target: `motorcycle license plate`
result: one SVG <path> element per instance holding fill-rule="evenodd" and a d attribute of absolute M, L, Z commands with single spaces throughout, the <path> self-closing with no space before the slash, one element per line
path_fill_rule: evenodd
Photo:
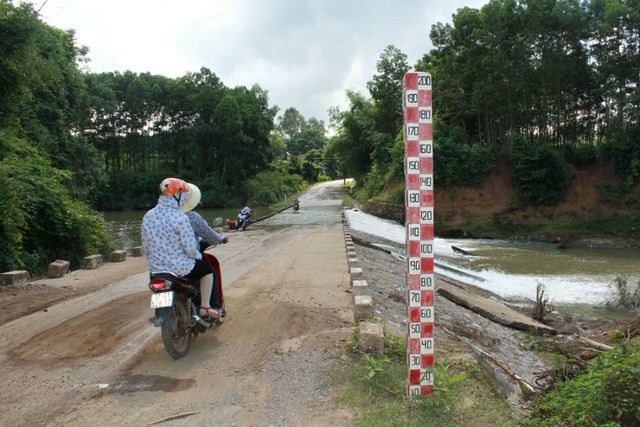
<path fill-rule="evenodd" d="M 169 292 L 156 293 L 152 294 L 151 303 L 151 308 L 157 308 L 168 307 L 173 304 L 173 299 L 174 291 L 167 291 Z"/>

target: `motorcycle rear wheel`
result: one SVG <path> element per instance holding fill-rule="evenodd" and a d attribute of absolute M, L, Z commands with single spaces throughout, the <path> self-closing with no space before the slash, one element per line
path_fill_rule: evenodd
<path fill-rule="evenodd" d="M 176 294 L 172 310 L 164 324 L 160 327 L 164 346 L 167 351 L 174 359 L 178 359 L 184 356 L 188 353 L 191 343 L 192 334 L 191 330 L 188 326 L 189 322 L 189 315 L 187 307 L 187 301 L 182 295 Z"/>

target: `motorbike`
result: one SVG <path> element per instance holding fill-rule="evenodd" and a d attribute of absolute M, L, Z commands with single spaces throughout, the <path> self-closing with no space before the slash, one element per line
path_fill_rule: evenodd
<path fill-rule="evenodd" d="M 199 285 L 199 280 L 193 281 L 169 271 L 152 272 L 148 287 L 153 292 L 151 300 L 151 308 L 155 310 L 155 316 L 154 327 L 161 327 L 161 333 L 164 346 L 169 355 L 176 359 L 184 357 L 189 351 L 192 342 L 198 334 L 203 333 L 215 326 L 219 326 L 224 322 L 220 319 L 199 316 L 199 309 L 201 305 Z M 215 256 L 209 253 L 203 253 L 204 259 L 213 267 L 218 285 L 218 297 L 222 307 L 222 320 L 226 315 L 222 287 L 222 280 L 219 260 Z"/>
<path fill-rule="evenodd" d="M 249 224 L 250 222 L 251 213 L 246 213 L 240 212 L 236 221 L 236 231 L 238 231 L 241 229 L 244 231 Z"/>
<path fill-rule="evenodd" d="M 299 210 L 299 202 L 300 201 L 296 200 L 295 199 L 293 207 L 295 213 L 296 212 Z"/>

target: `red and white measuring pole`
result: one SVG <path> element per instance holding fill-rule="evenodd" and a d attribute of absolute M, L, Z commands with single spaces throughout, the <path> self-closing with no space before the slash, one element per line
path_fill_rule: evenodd
<path fill-rule="evenodd" d="M 406 339 L 407 357 L 407 396 L 419 396 L 433 393 L 434 381 L 433 369 L 434 357 L 434 213 L 433 168 L 432 111 L 432 81 L 430 73 L 418 72 L 407 72 L 403 80 L 403 109 L 405 160 L 406 247 L 407 261 L 407 335 Z"/>

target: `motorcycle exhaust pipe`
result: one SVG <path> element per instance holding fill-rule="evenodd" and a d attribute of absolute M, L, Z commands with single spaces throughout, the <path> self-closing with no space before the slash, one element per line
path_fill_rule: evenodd
<path fill-rule="evenodd" d="M 210 323 L 203 319 L 197 314 L 193 314 L 193 319 L 195 319 L 197 323 L 198 323 L 207 328 L 209 328 L 211 327 L 213 323 Z"/>

